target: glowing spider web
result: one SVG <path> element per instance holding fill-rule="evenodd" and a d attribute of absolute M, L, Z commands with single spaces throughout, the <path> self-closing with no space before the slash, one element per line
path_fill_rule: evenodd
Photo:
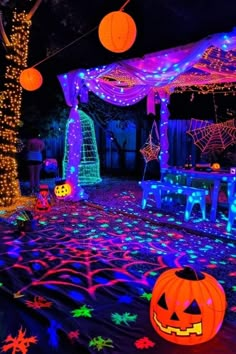
<path fill-rule="evenodd" d="M 158 159 L 160 151 L 159 136 L 156 124 L 156 123 L 154 120 L 151 131 L 147 140 L 143 147 L 140 150 L 140 151 L 143 156 L 146 163 L 147 163 L 153 160 Z M 156 145 L 153 140 L 154 140 L 153 136 L 152 134 L 154 128 L 155 130 L 157 141 Z"/>
<path fill-rule="evenodd" d="M 222 123 L 212 123 L 208 121 L 204 121 L 192 118 L 190 123 L 190 127 L 187 132 L 193 139 L 194 144 L 199 147 L 202 152 L 209 152 L 219 150 L 225 150 L 229 145 L 235 144 L 236 140 L 236 123 L 234 118 L 230 120 Z"/>

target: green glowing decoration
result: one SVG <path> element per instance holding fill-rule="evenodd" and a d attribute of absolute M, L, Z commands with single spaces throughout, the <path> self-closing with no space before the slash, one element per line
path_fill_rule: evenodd
<path fill-rule="evenodd" d="M 149 302 L 151 300 L 152 294 L 153 293 L 148 293 L 144 292 L 141 296 L 141 298 L 147 299 Z"/>
<path fill-rule="evenodd" d="M 130 322 L 135 322 L 137 318 L 137 315 L 135 314 L 131 314 L 127 312 L 126 312 L 122 314 L 115 313 L 111 315 L 112 320 L 115 324 L 119 325 L 123 323 L 127 325 L 128 327 Z"/>
<path fill-rule="evenodd" d="M 71 311 L 71 312 L 73 315 L 73 317 L 87 317 L 91 318 L 92 317 L 91 312 L 94 310 L 91 308 L 89 308 L 85 305 L 84 305 L 79 308 Z"/>
<path fill-rule="evenodd" d="M 69 120 L 66 129 L 66 133 L 65 152 L 63 162 L 63 176 L 65 177 L 68 175 L 67 170 L 67 165 L 69 164 L 68 168 L 71 174 L 77 172 L 78 168 L 78 180 L 81 185 L 92 185 L 101 182 L 100 171 L 100 164 L 96 141 L 95 131 L 93 122 L 91 118 L 86 114 L 83 111 L 79 110 L 79 123 L 81 127 L 82 137 L 81 148 L 80 152 L 77 151 L 76 146 L 79 146 L 79 138 L 77 133 L 74 137 L 72 133 L 69 136 L 69 132 L 70 124 L 74 122 Z M 76 161 L 80 166 L 71 165 L 71 163 L 76 164 Z M 70 154 L 74 155 L 74 157 L 70 158 Z M 77 160 L 76 156 L 80 155 Z"/>
<path fill-rule="evenodd" d="M 103 350 L 103 348 L 107 347 L 112 348 L 114 348 L 113 343 L 113 342 L 110 338 L 106 339 L 100 336 L 96 337 L 94 337 L 89 343 L 89 347 L 95 347 L 98 351 Z"/>

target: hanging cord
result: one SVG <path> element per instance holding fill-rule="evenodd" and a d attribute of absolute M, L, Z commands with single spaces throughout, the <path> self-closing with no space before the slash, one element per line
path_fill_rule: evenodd
<path fill-rule="evenodd" d="M 62 48 L 53 53 L 49 56 L 32 66 L 33 67 L 35 67 L 49 59 L 56 55 L 62 51 L 66 49 L 78 41 L 84 38 L 88 35 L 94 31 L 99 27 L 97 26 L 95 27 L 86 33 L 84 34 L 80 37 L 76 39 Z"/>
<path fill-rule="evenodd" d="M 131 1 L 129 0 L 127 0 L 123 6 L 121 7 L 119 11 L 124 11 L 125 6 Z"/>
<path fill-rule="evenodd" d="M 152 125 L 151 130 L 149 134 L 149 144 L 151 147 L 153 143 L 152 139 L 153 129 L 155 129 L 155 132 L 158 143 L 160 142 L 158 130 L 158 128 L 155 120 L 154 120 Z M 146 173 L 147 167 L 148 162 L 145 161 L 145 165 L 143 174 L 142 179 L 142 181 L 144 181 Z"/>
<path fill-rule="evenodd" d="M 217 107 L 215 99 L 215 96 L 214 91 L 212 95 L 213 99 L 214 113 L 215 123 L 218 123 L 217 111 Z"/>
<path fill-rule="evenodd" d="M 73 41 L 68 44 L 64 47 L 56 51 L 49 56 L 35 64 L 31 67 L 35 67 L 44 62 L 50 59 L 54 56 L 66 49 L 78 41 L 84 38 L 93 32 L 98 28 L 98 25 L 97 25 L 86 33 L 81 36 L 82 37 L 77 38 Z M 131 0 L 127 0 L 124 4 L 120 9 L 119 11 L 123 11 L 125 7 L 130 1 Z"/>

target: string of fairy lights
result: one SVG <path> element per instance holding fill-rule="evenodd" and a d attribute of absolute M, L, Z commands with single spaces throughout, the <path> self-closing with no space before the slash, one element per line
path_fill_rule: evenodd
<path fill-rule="evenodd" d="M 29 38 L 31 22 L 25 12 L 20 13 L 14 12 L 12 22 L 12 32 L 10 36 L 10 41 L 6 43 L 7 52 L 6 57 L 8 60 L 8 64 L 5 71 L 4 90 L 0 97 L 1 110 L 0 111 L 0 167 L 0 173 L 1 177 L 0 182 L 0 206 L 8 206 L 12 204 L 14 199 L 18 196 L 17 165 L 15 154 L 17 151 L 18 133 L 19 127 L 22 123 L 21 118 L 22 88 L 19 82 L 19 77 L 22 70 L 27 67 L 28 49 Z"/>
<path fill-rule="evenodd" d="M 204 95 L 213 93 L 216 94 L 221 94 L 225 96 L 231 95 L 235 96 L 236 94 L 236 84 L 234 83 L 222 83 L 224 84 L 220 84 L 204 85 L 192 86 L 176 87 L 174 90 L 175 94 L 176 93 L 193 92 L 197 94 L 204 94 Z"/>
<path fill-rule="evenodd" d="M 0 15 L 0 32 L 7 50 L 6 56 L 8 64 L 5 71 L 4 90 L 0 95 L 0 173 L 1 177 L 0 182 L 0 206 L 8 206 L 13 204 L 14 200 L 18 195 L 17 164 L 15 155 L 17 151 L 19 128 L 22 124 L 21 120 L 22 88 L 19 78 L 22 72 L 27 66 L 29 39 L 32 15 L 39 5 L 41 1 L 37 0 L 31 14 L 27 14 L 24 11 L 20 13 L 14 12 L 12 22 L 12 31 L 9 42 L 3 32 L 4 31 Z M 218 48 L 209 47 L 205 52 L 201 60 L 196 68 L 202 69 L 204 74 L 204 68 L 208 68 L 217 75 L 217 71 L 223 73 L 227 72 L 232 76 L 232 82 L 234 73 L 230 74 L 230 66 L 235 64 L 235 52 L 230 51 L 226 52 Z M 188 79 L 183 77 L 183 82 L 178 86 L 176 83 L 174 93 L 181 93 L 188 91 L 204 94 L 210 93 L 227 95 L 231 94 L 235 95 L 236 91 L 235 83 L 215 84 L 210 85 L 205 83 L 206 76 L 196 82 L 196 86 L 188 86 Z M 84 35 L 40 62 L 41 63 L 67 48 L 76 41 L 91 33 L 95 28 Z M 127 0 L 118 12 L 122 12 L 130 0 Z M 136 29 L 131 40 L 131 46 L 136 36 Z M 123 85 L 127 79 L 122 76 Z M 111 80 L 110 76 L 103 79 L 106 80 Z M 105 38 L 107 33 L 106 28 L 104 28 Z M 119 51 L 123 51 L 127 48 L 123 48 Z M 168 86 L 164 88 L 168 91 Z M 101 21 L 100 27 L 103 21 Z M 100 40 L 102 44 L 102 38 Z M 113 48 L 109 50 L 113 51 Z"/>

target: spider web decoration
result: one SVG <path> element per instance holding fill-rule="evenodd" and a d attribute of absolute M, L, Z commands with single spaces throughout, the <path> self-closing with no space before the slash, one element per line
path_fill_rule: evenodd
<path fill-rule="evenodd" d="M 140 151 L 143 156 L 146 163 L 153 160 L 158 159 L 160 151 L 159 135 L 158 132 L 157 126 L 155 120 L 152 125 L 151 131 L 147 140 L 143 146 L 140 150 Z M 153 130 L 155 130 L 156 137 L 156 141 L 154 143 Z"/>
<path fill-rule="evenodd" d="M 192 118 L 190 124 L 190 128 L 186 133 L 190 135 L 193 139 L 194 144 L 199 147 L 201 151 L 205 153 L 208 152 L 217 151 L 215 150 L 221 151 L 225 150 L 227 147 L 236 143 L 236 123 L 234 118 L 230 120 L 222 123 L 212 123 L 208 121 L 204 121 Z"/>
<path fill-rule="evenodd" d="M 152 125 L 151 131 L 147 140 L 143 146 L 140 150 L 141 154 L 142 154 L 146 164 L 145 165 L 143 177 L 143 180 L 146 172 L 148 162 L 152 161 L 153 160 L 158 160 L 159 155 L 160 151 L 160 144 L 158 130 L 155 120 Z M 156 139 L 154 142 L 153 131 L 154 130 L 155 130 L 156 138 Z"/>
<path fill-rule="evenodd" d="M 149 134 L 149 137 L 147 141 L 144 145 L 142 149 L 140 149 L 140 151 L 143 156 L 146 163 L 153 160 L 158 159 L 159 154 L 160 150 L 160 145 L 157 145 L 153 143 L 151 134 Z"/>

